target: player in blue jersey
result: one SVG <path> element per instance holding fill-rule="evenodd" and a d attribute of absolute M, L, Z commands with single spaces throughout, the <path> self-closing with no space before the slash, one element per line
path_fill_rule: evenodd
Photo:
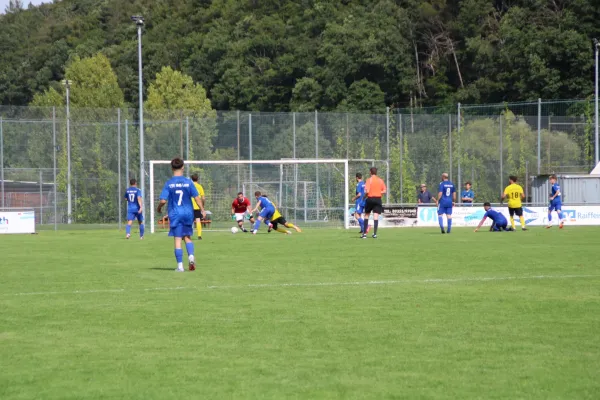
<path fill-rule="evenodd" d="M 352 199 L 352 201 L 355 201 L 355 217 L 359 224 L 360 228 L 360 234 L 366 233 L 368 232 L 364 232 L 364 222 L 363 218 L 364 208 L 366 200 L 365 189 L 365 183 L 362 178 L 362 174 L 357 172 L 356 177 L 357 184 L 356 187 L 356 195 Z"/>
<path fill-rule="evenodd" d="M 438 193 L 438 219 L 442 234 L 446 233 L 443 222 L 443 215 L 446 215 L 448 227 L 447 228 L 447 233 L 451 233 L 452 223 L 452 213 L 454 204 L 456 200 L 456 190 L 454 184 L 449 181 L 449 177 L 447 173 L 442 173 L 442 181 L 439 186 Z"/>
<path fill-rule="evenodd" d="M 512 227 L 508 227 L 508 222 L 505 216 L 498 211 L 491 208 L 491 204 L 488 202 L 484 203 L 484 208 L 486 212 L 475 230 L 476 233 L 484 223 L 487 218 L 489 218 L 493 221 L 492 226 L 490 230 L 495 232 L 506 231 L 513 231 Z"/>
<path fill-rule="evenodd" d="M 193 234 L 194 210 L 192 199 L 196 201 L 201 210 L 203 218 L 207 216 L 197 189 L 191 179 L 183 176 L 184 161 L 180 158 L 176 158 L 171 161 L 171 167 L 173 171 L 173 177 L 166 182 L 160 196 L 160 202 L 157 210 L 159 214 L 162 212 L 162 207 L 168 203 L 168 214 L 170 227 L 169 236 L 174 237 L 174 251 L 177 264 L 177 272 L 184 272 L 183 261 L 182 238 L 185 242 L 188 255 L 189 265 L 189 270 L 194 272 L 195 268 L 194 245 L 191 239 Z"/>
<path fill-rule="evenodd" d="M 275 207 L 273 204 L 266 196 L 262 195 L 260 191 L 256 191 L 255 196 L 257 203 L 255 207 L 251 212 L 252 215 L 260 208 L 260 212 L 254 224 L 254 228 L 251 234 L 256 234 L 262 221 L 272 229 L 271 220 L 275 212 Z"/>
<path fill-rule="evenodd" d="M 550 202 L 548 210 L 548 225 L 545 227 L 548 229 L 552 227 L 552 212 L 555 211 L 557 212 L 559 220 L 559 228 L 562 229 L 564 225 L 564 216 L 562 212 L 562 194 L 560 186 L 557 182 L 557 175 L 550 175 L 550 182 L 552 186 L 551 191 L 550 198 Z"/>
<path fill-rule="evenodd" d="M 131 229 L 133 221 L 137 219 L 139 224 L 140 239 L 143 239 L 144 235 L 143 203 L 141 190 L 137 187 L 137 183 L 136 179 L 130 179 L 130 187 L 126 191 L 124 196 L 127 201 L 127 216 L 126 239 L 129 239 L 131 234 Z"/>

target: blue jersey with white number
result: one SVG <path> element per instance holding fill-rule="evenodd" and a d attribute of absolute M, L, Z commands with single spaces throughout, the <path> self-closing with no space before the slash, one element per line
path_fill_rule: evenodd
<path fill-rule="evenodd" d="M 559 184 L 557 183 L 556 183 L 552 185 L 552 191 L 551 195 L 553 196 L 558 193 L 558 194 L 552 201 L 553 204 L 561 204 L 562 200 L 561 199 L 561 189 Z"/>
<path fill-rule="evenodd" d="M 357 195 L 361 196 L 357 198 L 355 202 L 356 207 L 362 207 L 364 206 L 366 201 L 365 190 L 365 182 L 361 180 L 361 181 L 357 183 L 356 190 L 356 195 Z"/>
<path fill-rule="evenodd" d="M 142 198 L 142 193 L 140 189 L 136 187 L 132 186 L 127 189 L 124 196 L 127 201 L 127 208 L 128 212 L 138 212 L 140 207 L 138 200 L 138 198 Z"/>
<path fill-rule="evenodd" d="M 261 210 L 262 209 L 269 209 L 275 210 L 275 207 L 271 201 L 266 197 L 262 196 L 257 199 L 260 203 Z"/>
<path fill-rule="evenodd" d="M 488 218 L 489 218 L 497 224 L 502 225 L 507 223 L 505 216 L 498 211 L 495 210 L 491 208 L 483 215 Z"/>
<path fill-rule="evenodd" d="M 197 190 L 192 181 L 188 178 L 181 176 L 175 176 L 168 180 L 165 184 L 160 196 L 160 200 L 166 200 L 168 203 L 168 216 L 171 227 L 179 225 L 192 225 L 194 220 L 194 211 L 192 198 L 199 195 Z"/>
<path fill-rule="evenodd" d="M 439 207 L 452 207 L 453 203 L 453 195 L 455 192 L 455 187 L 453 183 L 449 181 L 442 181 L 439 186 L 438 192 L 442 192 L 442 196 L 439 202 Z"/>

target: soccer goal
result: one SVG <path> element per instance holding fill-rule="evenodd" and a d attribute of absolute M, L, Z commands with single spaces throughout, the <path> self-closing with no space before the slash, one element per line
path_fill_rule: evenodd
<path fill-rule="evenodd" d="M 234 161 L 185 161 L 185 176 L 197 175 L 205 193 L 205 208 L 210 214 L 203 229 L 212 230 L 223 230 L 232 227 L 231 204 L 238 192 L 242 192 L 255 204 L 254 192 L 258 190 L 267 194 L 287 220 L 304 226 L 349 228 L 349 213 L 347 207 L 350 195 L 348 160 L 343 159 L 321 160 L 286 160 Z M 169 228 L 167 224 L 163 224 L 160 216 L 156 215 L 155 209 L 164 184 L 172 175 L 169 160 L 150 160 L 150 185 L 149 189 L 150 211 L 150 232 Z"/>

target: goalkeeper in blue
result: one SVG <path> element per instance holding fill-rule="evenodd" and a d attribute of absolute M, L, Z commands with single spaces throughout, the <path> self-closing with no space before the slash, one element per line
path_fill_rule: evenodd
<path fill-rule="evenodd" d="M 489 202 L 484 203 L 484 208 L 486 212 L 475 230 L 477 233 L 488 217 L 493 221 L 490 231 L 498 232 L 503 231 L 513 231 L 512 227 L 508 227 L 508 222 L 505 216 L 498 211 L 494 210 Z"/>
<path fill-rule="evenodd" d="M 176 158 L 171 161 L 171 166 L 173 173 L 173 177 L 166 182 L 160 196 L 160 200 L 157 211 L 160 214 L 164 205 L 168 203 L 168 214 L 170 227 L 169 236 L 174 237 L 174 252 L 177 264 L 176 272 L 184 272 L 183 263 L 182 239 L 185 241 L 189 264 L 189 271 L 195 271 L 194 244 L 190 238 L 193 234 L 194 212 L 192 197 L 200 208 L 203 218 L 207 216 L 197 189 L 192 181 L 188 178 L 183 176 L 184 161 L 180 158 Z"/>
<path fill-rule="evenodd" d="M 365 183 L 362 178 L 362 174 L 357 172 L 356 177 L 357 184 L 356 187 L 356 195 L 352 199 L 352 201 L 355 201 L 355 217 L 359 224 L 360 228 L 360 234 L 364 234 L 369 233 L 364 231 L 364 221 L 363 216 L 365 205 L 366 200 L 365 187 Z"/>
<path fill-rule="evenodd" d="M 257 203 L 254 209 L 250 213 L 251 215 L 261 209 L 257 219 L 256 219 L 252 233 L 254 235 L 257 233 L 262 221 L 272 229 L 271 221 L 275 212 L 275 207 L 273 203 L 264 195 L 260 191 L 256 191 L 255 196 Z"/>
<path fill-rule="evenodd" d="M 130 179 L 130 187 L 126 191 L 124 196 L 127 201 L 127 216 L 126 235 L 126 239 L 129 239 L 131 235 L 131 229 L 133 221 L 137 219 L 139 226 L 140 239 L 143 239 L 144 235 L 144 227 L 143 206 L 142 191 L 137 187 L 137 183 L 136 179 Z"/>

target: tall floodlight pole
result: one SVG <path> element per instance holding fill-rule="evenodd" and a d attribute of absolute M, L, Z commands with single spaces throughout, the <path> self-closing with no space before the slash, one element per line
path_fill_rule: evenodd
<path fill-rule="evenodd" d="M 600 43 L 598 39 L 594 39 L 595 55 L 595 165 L 597 165 L 600 161 L 599 132 L 599 98 L 598 100 L 599 92 L 599 81 L 598 83 L 599 75 L 599 53 Z"/>
<path fill-rule="evenodd" d="M 71 167 L 71 150 L 70 127 L 70 87 L 73 81 L 67 80 L 63 80 L 62 83 L 66 89 L 66 129 L 67 141 L 66 145 L 67 149 L 67 223 L 70 224 L 72 223 L 72 190 Z"/>
<path fill-rule="evenodd" d="M 144 162 L 144 144 L 143 103 L 143 84 L 142 61 L 142 28 L 144 24 L 144 20 L 142 16 L 132 16 L 131 20 L 136 23 L 138 31 L 138 60 L 139 96 L 139 142 L 140 150 L 139 148 L 140 158 L 140 188 L 145 199 L 147 197 L 144 191 L 145 185 Z"/>

